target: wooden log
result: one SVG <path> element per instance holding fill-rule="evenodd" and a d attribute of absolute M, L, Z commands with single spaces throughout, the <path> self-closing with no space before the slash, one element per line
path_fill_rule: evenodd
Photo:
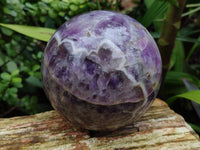
<path fill-rule="evenodd" d="M 5 149 L 26 149 L 30 150 L 35 149 L 45 149 L 52 150 L 56 149 L 73 150 L 107 150 L 142 149 L 149 149 L 147 150 L 156 149 L 178 149 L 176 150 L 185 149 L 200 149 L 200 142 L 199 137 L 184 120 L 182 117 L 170 109 L 166 103 L 158 99 L 156 99 L 151 107 L 144 115 L 141 119 L 134 124 L 136 130 L 130 127 L 127 127 L 122 130 L 124 132 L 118 131 L 113 132 L 118 134 L 112 134 L 112 133 L 100 137 L 96 137 L 92 134 L 87 131 L 78 128 L 74 126 L 65 120 L 55 111 L 50 111 L 34 115 L 18 117 L 8 118 L 0 118 L 0 150 Z M 127 134 L 120 134 L 125 133 Z"/>

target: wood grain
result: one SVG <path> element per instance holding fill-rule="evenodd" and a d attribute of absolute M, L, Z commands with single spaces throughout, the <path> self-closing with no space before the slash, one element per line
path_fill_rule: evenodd
<path fill-rule="evenodd" d="M 200 149 L 200 141 L 198 136 L 184 120 L 182 117 L 170 109 L 166 103 L 158 99 L 156 99 L 151 107 L 144 115 L 141 119 L 134 124 L 134 129 L 130 126 L 125 128 L 106 135 L 100 137 L 92 135 L 87 131 L 77 128 L 65 120 L 55 111 L 50 111 L 34 115 L 18 117 L 8 118 L 0 118 L 0 150 L 5 149 L 44 149 L 53 150 L 57 149 L 72 150 L 113 150 L 146 149 L 150 150 L 159 149 L 167 149 L 165 150 L 174 149 L 178 150 L 183 149 L 187 150 L 190 149 Z"/>

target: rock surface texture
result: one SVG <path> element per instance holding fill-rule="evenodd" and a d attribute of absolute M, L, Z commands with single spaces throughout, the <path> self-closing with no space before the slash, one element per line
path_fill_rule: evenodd
<path fill-rule="evenodd" d="M 156 96 L 160 85 L 161 67 L 161 60 L 159 52 L 155 42 L 147 30 L 139 23 L 135 20 L 125 15 L 119 13 L 107 11 L 94 11 L 89 13 L 78 16 L 63 24 L 51 38 L 45 50 L 42 70 L 44 89 L 54 108 L 66 118 L 73 123 L 86 129 L 93 130 L 114 130 L 118 128 L 131 123 L 136 120 L 149 108 Z"/>
<path fill-rule="evenodd" d="M 173 112 L 163 101 L 156 99 L 153 104 L 147 112 L 136 122 L 135 122 L 134 126 L 138 128 L 136 131 L 126 127 L 123 132 L 117 131 L 118 135 L 113 135 L 112 132 L 110 137 L 109 135 L 100 137 L 91 136 L 88 131 L 80 129 L 66 121 L 55 111 L 50 111 L 34 115 L 10 118 L 0 118 L 0 150 L 10 149 L 45 150 L 43 149 L 54 150 L 132 150 L 130 149 L 139 150 L 200 150 L 200 141 L 198 136 L 190 127 L 184 120 L 181 116 Z"/>

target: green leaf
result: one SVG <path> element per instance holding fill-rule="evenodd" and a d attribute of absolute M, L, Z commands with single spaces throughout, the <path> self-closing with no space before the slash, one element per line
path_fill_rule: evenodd
<path fill-rule="evenodd" d="M 40 69 L 40 65 L 34 65 L 32 69 L 34 72 Z"/>
<path fill-rule="evenodd" d="M 11 79 L 11 75 L 5 72 L 4 71 L 1 75 L 1 78 L 4 80 L 9 81 Z"/>
<path fill-rule="evenodd" d="M 189 124 L 196 132 L 200 133 L 200 126 L 190 123 Z"/>
<path fill-rule="evenodd" d="M 78 6 L 72 4 L 71 6 L 70 4 L 70 9 L 73 11 L 77 11 L 78 10 Z"/>
<path fill-rule="evenodd" d="M 17 64 L 13 61 L 11 61 L 6 64 L 7 68 L 7 70 L 11 73 L 16 70 L 18 69 L 17 66 Z"/>
<path fill-rule="evenodd" d="M 20 33 L 33 38 L 43 41 L 48 42 L 50 38 L 56 30 L 54 29 L 47 28 L 41 27 L 27 26 L 23 25 L 9 24 L 0 23 L 0 26 L 2 26 L 13 30 Z"/>
<path fill-rule="evenodd" d="M 22 81 L 22 79 L 18 77 L 14 77 L 13 79 L 12 77 L 12 82 L 15 83 L 21 83 Z"/>
<path fill-rule="evenodd" d="M 10 87 L 12 88 L 8 88 L 5 93 L 3 97 L 3 101 L 4 100 L 10 105 L 16 105 L 18 97 L 17 93 L 18 91 L 19 90 L 15 87 Z"/>
<path fill-rule="evenodd" d="M 93 2 L 88 2 L 87 5 L 92 9 L 96 9 L 97 5 Z"/>
<path fill-rule="evenodd" d="M 195 3 L 197 4 L 187 4 L 186 6 L 187 8 L 194 7 L 200 7 L 200 3 Z"/>
<path fill-rule="evenodd" d="M 190 35 L 199 34 L 200 33 L 200 29 L 197 29 L 190 25 L 186 27 L 180 29 L 179 34 L 180 32 L 180 37 L 189 37 Z"/>
<path fill-rule="evenodd" d="M 8 84 L 0 83 L 0 94 L 2 94 L 2 93 L 8 86 Z"/>
<path fill-rule="evenodd" d="M 197 43 L 199 43 L 199 40 L 195 38 L 186 37 L 180 36 L 182 37 L 177 37 L 176 39 L 184 42 Z"/>
<path fill-rule="evenodd" d="M 96 0 L 98 10 L 101 10 L 102 9 L 100 3 L 100 1 L 98 0 Z"/>
<path fill-rule="evenodd" d="M 182 17 L 184 17 L 188 15 L 192 15 L 199 11 L 200 9 L 200 7 L 198 7 L 194 9 L 182 14 Z"/>
<path fill-rule="evenodd" d="M 15 87 L 10 87 L 12 88 L 8 88 L 6 91 L 7 94 L 11 96 L 15 97 L 17 92 L 18 92 L 18 89 Z"/>
<path fill-rule="evenodd" d="M 3 7 L 3 12 L 14 17 L 18 16 L 17 15 L 17 12 L 15 10 L 11 10 L 6 7 Z"/>
<path fill-rule="evenodd" d="M 27 78 L 26 81 L 28 83 L 32 85 L 33 86 L 42 88 L 42 84 L 40 80 L 37 78 L 33 76 L 31 76 Z"/>
<path fill-rule="evenodd" d="M 195 83 L 199 84 L 200 82 L 198 78 L 190 74 L 181 72 L 173 71 L 168 71 L 168 72 L 167 74 L 164 82 L 169 83 L 167 84 L 172 84 L 183 85 L 182 78 L 185 78 Z"/>
<path fill-rule="evenodd" d="M 185 93 L 174 96 L 166 100 L 168 101 L 165 101 L 169 104 L 170 104 L 178 98 L 183 98 L 188 99 L 197 103 L 200 104 L 200 90 L 193 90 L 195 91 L 190 91 Z"/>
<path fill-rule="evenodd" d="M 21 82 L 22 82 L 22 78 L 18 77 L 14 77 L 13 79 L 12 77 L 12 83 L 15 87 L 19 88 L 23 87 L 23 86 Z"/>
<path fill-rule="evenodd" d="M 182 80 L 184 78 L 185 78 L 190 81 L 197 84 L 198 85 L 200 85 L 200 80 L 196 77 L 190 74 L 181 72 L 173 71 L 168 71 L 166 77 L 164 81 L 164 88 L 163 90 L 165 91 L 164 94 L 168 99 L 171 96 L 177 95 L 181 93 L 187 92 L 187 91 Z"/>
<path fill-rule="evenodd" d="M 199 89 L 196 85 L 184 78 L 182 79 L 184 83 L 184 84 L 188 91 L 199 90 Z M 192 105 L 194 109 L 195 110 L 197 115 L 198 115 L 199 118 L 200 116 L 200 104 L 193 102 L 195 101 L 190 101 L 192 102 Z"/>
<path fill-rule="evenodd" d="M 5 28 L 0 29 L 2 30 L 2 31 L 5 35 L 10 36 L 13 34 L 13 31 L 9 29 Z"/>
<path fill-rule="evenodd" d="M 190 50 L 186 58 L 187 63 L 189 61 L 191 56 L 197 48 L 199 45 L 199 43 L 195 43 Z M 200 43 L 200 37 L 199 35 L 198 40 Z"/>
<path fill-rule="evenodd" d="M 144 2 L 147 8 L 149 8 L 155 0 L 144 0 Z"/>
<path fill-rule="evenodd" d="M 167 9 L 168 3 L 167 1 L 161 1 L 155 0 L 147 10 L 143 17 L 141 18 L 137 18 L 137 21 L 138 19 L 141 23 L 142 24 L 146 27 L 148 27 L 153 21 L 161 16 L 165 13 Z"/>
<path fill-rule="evenodd" d="M 19 75 L 19 70 L 17 69 L 15 70 L 11 73 L 12 78 L 13 77 Z"/>
<path fill-rule="evenodd" d="M 172 55 L 175 55 L 176 59 L 174 66 L 174 71 L 182 72 L 183 70 L 183 65 L 184 67 L 183 62 L 185 57 L 183 43 L 181 41 L 177 41 L 176 39 L 175 43 L 175 47 L 173 51 Z"/>
<path fill-rule="evenodd" d="M 57 13 L 55 12 L 51 9 L 48 11 L 49 16 L 54 19 L 57 17 Z"/>
<path fill-rule="evenodd" d="M 175 50 L 173 50 L 171 56 L 170 61 L 169 70 L 171 70 L 174 66 L 176 62 L 176 55 Z"/>

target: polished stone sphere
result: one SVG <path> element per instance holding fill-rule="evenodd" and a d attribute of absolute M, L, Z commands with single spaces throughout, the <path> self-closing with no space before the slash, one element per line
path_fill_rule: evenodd
<path fill-rule="evenodd" d="M 160 54 L 157 46 L 154 40 L 150 34 L 139 22 L 128 16 L 120 13 L 108 11 L 94 11 L 77 16 L 66 22 L 54 33 L 47 45 L 45 50 L 42 65 L 42 78 L 45 92 L 52 105 L 59 113 L 76 126 L 90 130 L 101 131 L 111 131 L 133 123 L 146 112 L 157 95 L 160 84 L 161 72 L 161 66 L 162 66 Z"/>

